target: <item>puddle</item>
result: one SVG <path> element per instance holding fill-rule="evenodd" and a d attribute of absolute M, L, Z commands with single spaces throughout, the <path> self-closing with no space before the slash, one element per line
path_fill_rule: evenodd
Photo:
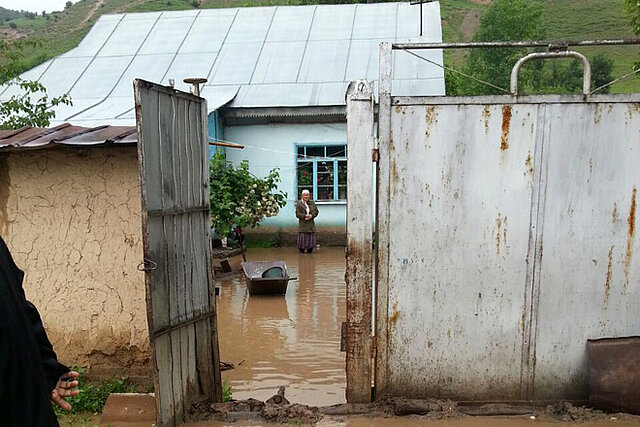
<path fill-rule="evenodd" d="M 221 288 L 218 303 L 219 342 L 221 360 L 235 364 L 237 368 L 222 373 L 222 379 L 231 385 L 234 399 L 254 398 L 264 400 L 275 394 L 279 386 L 285 385 L 287 399 L 292 402 L 317 406 L 345 403 L 345 353 L 340 352 L 340 326 L 346 317 L 345 284 L 344 280 L 345 266 L 344 248 L 322 248 L 312 254 L 299 254 L 295 248 L 249 249 L 246 256 L 249 261 L 285 260 L 290 275 L 299 279 L 290 282 L 285 296 L 248 296 L 242 274 L 220 281 Z"/>

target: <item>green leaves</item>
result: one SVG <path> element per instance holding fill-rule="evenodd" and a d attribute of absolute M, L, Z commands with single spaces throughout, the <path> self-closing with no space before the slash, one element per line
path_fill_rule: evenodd
<path fill-rule="evenodd" d="M 474 34 L 473 42 L 537 40 L 543 38 L 544 34 L 542 23 L 542 9 L 538 1 L 522 0 L 496 0 L 486 10 L 482 17 L 480 26 Z M 505 89 L 509 89 L 510 72 L 515 63 L 526 53 L 525 49 L 508 48 L 510 49 L 476 49 L 471 52 L 468 58 L 466 68 L 467 73 L 482 80 L 490 82 L 497 86 Z M 466 91 L 473 95 L 503 93 L 496 89 L 477 82 L 465 83 Z M 522 72 L 520 80 L 525 84 L 530 84 L 539 75 L 539 71 L 528 68 Z"/>
<path fill-rule="evenodd" d="M 58 97 L 49 98 L 46 92 L 46 88 L 40 83 L 36 81 L 29 81 L 16 78 L 9 84 L 19 86 L 22 92 L 22 95 L 14 95 L 8 100 L 0 103 L 0 129 L 18 129 L 25 126 L 47 127 L 50 123 L 50 120 L 56 116 L 53 107 L 61 104 L 70 105 L 72 104 L 70 97 L 66 94 Z M 32 95 L 35 95 L 35 99 L 32 99 Z"/>
<path fill-rule="evenodd" d="M 630 15 L 630 19 L 632 27 L 632 30 L 636 35 L 640 35 L 640 0 L 626 0 L 626 6 L 627 10 Z"/>
<path fill-rule="evenodd" d="M 242 227 L 255 227 L 267 217 L 275 216 L 286 203 L 287 193 L 277 190 L 278 184 L 281 180 L 278 169 L 272 169 L 265 178 L 258 178 L 250 173 L 248 160 L 244 160 L 236 167 L 226 160 L 224 154 L 216 154 L 210 161 L 210 191 L 211 217 L 212 225 L 221 236 L 225 236 L 231 232 L 231 225 L 236 224 Z"/>
<path fill-rule="evenodd" d="M 543 8 L 538 0 L 495 0 L 485 11 L 481 19 L 480 26 L 474 34 L 473 40 L 478 42 L 539 40 L 545 38 L 545 29 L 543 25 Z M 582 92 L 583 67 L 579 61 L 537 60 L 528 62 L 519 72 L 519 93 L 536 94 L 554 93 L 569 94 Z M 478 79 L 508 90 L 510 86 L 510 77 L 511 71 L 516 62 L 531 51 L 527 49 L 511 48 L 507 49 L 475 49 L 470 52 L 462 71 Z M 458 74 L 447 72 L 445 78 L 447 95 L 472 95 L 503 94 L 504 92 L 477 81 L 473 81 Z M 600 53 L 591 59 L 592 71 L 592 89 L 612 81 L 613 60 Z M 627 0 L 638 5 L 640 0 Z M 608 92 L 609 88 L 605 88 L 600 92 Z"/>

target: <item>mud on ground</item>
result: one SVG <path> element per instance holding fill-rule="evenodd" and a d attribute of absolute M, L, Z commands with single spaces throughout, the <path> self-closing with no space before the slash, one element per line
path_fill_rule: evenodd
<path fill-rule="evenodd" d="M 222 422 L 246 422 L 312 425 L 327 420 L 342 422 L 349 424 L 346 420 L 350 417 L 385 419 L 403 417 L 403 423 L 411 421 L 411 425 L 421 421 L 460 420 L 479 416 L 498 417 L 519 417 L 501 419 L 509 424 L 517 425 L 520 421 L 527 422 L 537 420 L 545 424 L 550 423 L 566 422 L 572 425 L 583 423 L 587 425 L 605 425 L 622 422 L 626 425 L 640 426 L 640 417 L 628 414 L 610 414 L 584 407 L 578 407 L 566 402 L 562 402 L 544 407 L 498 404 L 489 404 L 478 406 L 461 406 L 452 401 L 431 399 L 421 400 L 394 398 L 386 398 L 372 404 L 343 404 L 321 407 L 296 404 L 290 404 L 286 399 L 273 401 L 279 394 L 265 402 L 254 399 L 212 404 L 202 400 L 191 407 L 191 422 L 215 421 Z"/>

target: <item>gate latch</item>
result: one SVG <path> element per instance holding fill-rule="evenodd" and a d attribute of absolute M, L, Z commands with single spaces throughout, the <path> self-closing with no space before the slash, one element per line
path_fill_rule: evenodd
<path fill-rule="evenodd" d="M 146 258 L 144 258 L 144 261 L 139 264 L 138 263 L 137 270 L 143 272 L 148 272 L 153 271 L 157 269 L 157 263 L 153 261 Z"/>

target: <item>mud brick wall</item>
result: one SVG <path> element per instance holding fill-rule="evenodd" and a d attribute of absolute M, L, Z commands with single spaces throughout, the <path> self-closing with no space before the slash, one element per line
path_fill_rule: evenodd
<path fill-rule="evenodd" d="M 138 165 L 135 147 L 60 149 L 17 152 L 0 155 L 0 234 L 6 239 L 19 267 L 26 272 L 24 287 L 27 297 L 38 307 L 51 340 L 61 360 L 69 365 L 86 367 L 88 371 L 100 375 L 145 373 L 149 368 L 149 346 L 143 274 L 136 269 L 142 258 L 142 251 Z"/>

